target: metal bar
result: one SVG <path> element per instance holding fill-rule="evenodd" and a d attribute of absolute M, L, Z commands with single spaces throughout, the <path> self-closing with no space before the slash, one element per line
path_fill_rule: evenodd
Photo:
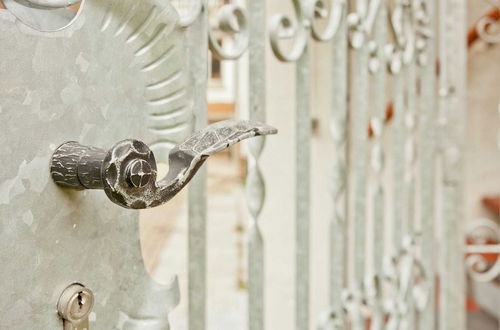
<path fill-rule="evenodd" d="M 403 236 L 399 240 L 409 237 L 415 240 L 415 235 L 416 187 L 415 173 L 416 155 L 416 148 L 415 137 L 417 112 L 416 105 L 416 76 L 417 78 L 415 54 L 409 63 L 406 64 L 405 75 L 405 107 L 403 117 L 405 128 L 405 141 L 404 150 L 405 164 L 403 181 L 404 185 L 403 197 L 404 203 L 402 225 Z M 402 315 L 401 326 L 402 329 L 410 330 L 415 329 L 416 317 L 416 306 L 412 296 L 406 299 L 407 312 Z M 411 281 L 407 286 L 410 293 L 413 289 L 413 284 Z"/>
<path fill-rule="evenodd" d="M 371 166 L 373 171 L 376 176 L 376 182 L 374 186 L 373 196 L 374 202 L 373 215 L 374 227 L 374 247 L 373 252 L 374 268 L 375 274 L 381 274 L 383 266 L 384 243 L 384 230 L 385 214 L 384 210 L 385 198 L 385 193 L 383 185 L 384 169 L 384 152 L 383 148 L 384 125 L 386 114 L 386 106 L 387 102 L 386 93 L 386 69 L 384 65 L 379 64 L 379 67 L 374 75 L 372 89 L 372 102 L 374 109 L 371 124 L 374 140 L 372 145 Z M 376 20 L 375 31 L 375 39 L 378 50 L 377 55 L 379 63 L 384 60 L 382 53 L 387 37 L 387 15 L 385 6 L 381 6 Z"/>
<path fill-rule="evenodd" d="M 265 182 L 259 167 L 259 159 L 265 143 L 264 137 L 249 142 L 247 185 L 247 199 L 250 216 L 250 221 L 248 233 L 248 330 L 264 330 L 264 249 L 264 244 L 259 225 L 258 219 L 264 204 L 265 194 Z M 265 60 L 266 21 L 264 0 L 253 0 L 248 2 L 250 32 L 249 39 L 249 118 L 256 121 L 265 122 L 266 101 Z"/>
<path fill-rule="evenodd" d="M 490 244 L 486 244 L 488 245 L 468 245 L 465 249 L 467 254 L 468 253 L 473 253 L 492 254 L 496 254 L 500 253 L 500 244 L 494 244 L 496 245 Z"/>
<path fill-rule="evenodd" d="M 419 106 L 419 144 L 418 151 L 420 162 L 419 166 L 420 182 L 420 220 L 422 236 L 420 249 L 422 264 L 426 272 L 427 277 L 430 284 L 428 288 L 429 292 L 429 300 L 424 309 L 420 315 L 419 326 L 420 329 L 431 329 L 435 328 L 435 312 L 436 308 L 435 293 L 435 268 L 434 263 L 435 247 L 434 240 L 436 227 L 434 226 L 435 214 L 435 167 L 436 139 L 437 135 L 435 133 L 436 129 L 435 120 L 437 112 L 436 49 L 437 45 L 436 12 L 436 3 L 431 0 L 425 2 L 429 21 L 428 25 L 431 35 L 423 59 L 427 63 L 423 63 L 421 82 L 420 81 L 421 91 Z"/>
<path fill-rule="evenodd" d="M 416 191 L 415 166 L 417 162 L 416 157 L 416 140 L 417 110 L 416 106 L 417 92 L 416 87 L 417 71 L 415 58 L 413 58 L 411 62 L 407 65 L 407 69 L 405 72 L 406 104 L 404 116 L 404 120 L 406 129 L 405 154 L 406 165 L 404 178 L 405 188 L 404 195 L 406 208 L 404 209 L 403 224 L 403 233 L 405 234 L 413 235 L 415 231 Z"/>
<path fill-rule="evenodd" d="M 404 153 L 405 149 L 404 144 L 405 133 L 404 128 L 404 91 L 405 73 L 406 67 L 403 65 L 395 69 L 391 69 L 392 77 L 393 114 L 391 131 L 392 149 L 392 157 L 391 161 L 392 173 L 392 217 L 390 218 L 389 227 L 392 231 L 392 236 L 388 243 L 392 245 L 389 251 L 389 255 L 393 258 L 398 258 L 402 245 L 402 239 L 404 231 L 402 227 L 405 208 L 404 187 Z M 401 318 L 397 307 L 399 298 L 397 292 L 398 278 L 391 278 L 392 293 L 389 299 L 390 307 L 388 311 L 389 317 L 386 327 L 388 329 L 398 329 L 400 326 Z M 394 55 L 393 62 L 397 59 Z M 394 16 L 394 11 L 390 13 Z M 393 277 L 398 275 L 393 274 Z"/>
<path fill-rule="evenodd" d="M 460 330 L 465 328 L 465 290 L 464 267 L 464 215 L 464 170 L 463 165 L 465 138 L 466 96 L 466 60 L 467 56 L 466 33 L 466 0 L 441 0 L 440 13 L 440 62 L 441 66 L 439 88 L 441 98 L 440 109 L 445 117 L 446 122 L 443 133 L 443 184 L 443 221 L 444 249 L 441 253 L 442 257 L 443 271 L 441 279 L 441 293 L 442 301 L 440 313 L 440 329 L 455 329 Z"/>
<path fill-rule="evenodd" d="M 189 204 L 188 213 L 188 322 L 190 330 L 204 330 L 206 326 L 206 216 L 207 211 L 206 196 L 207 183 L 206 174 L 206 169 L 202 168 L 190 183 L 188 197 Z M 194 125 L 194 130 L 198 130 L 207 126 L 207 95 L 208 63 L 208 19 L 206 7 L 206 0 L 204 0 L 203 8 L 198 19 L 194 21 L 187 31 L 187 46 L 189 51 L 190 79 L 192 90 Z"/>
<path fill-rule="evenodd" d="M 330 226 L 330 269 L 329 276 L 330 290 L 329 301 L 336 315 L 341 321 L 343 317 L 343 310 L 341 300 L 341 293 L 346 284 L 346 254 L 347 250 L 346 245 L 347 241 L 346 237 L 348 205 L 348 200 L 346 195 L 348 175 L 347 170 L 347 148 L 348 111 L 347 104 L 348 72 L 348 29 L 346 17 L 348 12 L 344 5 L 341 21 L 339 28 L 332 41 L 333 82 L 332 91 L 331 126 L 331 134 L 336 150 L 333 163 L 333 193 L 334 211 Z"/>
<path fill-rule="evenodd" d="M 348 160 L 351 172 L 349 186 L 350 190 L 349 197 L 352 201 L 352 209 L 350 209 L 349 220 L 354 231 L 353 242 L 354 273 L 352 277 L 354 281 L 352 288 L 352 300 L 348 309 L 352 319 L 352 326 L 354 330 L 364 329 L 364 320 L 362 311 L 363 297 L 363 286 L 365 275 L 366 247 L 366 237 L 367 211 L 366 207 L 367 195 L 368 131 L 368 122 L 369 78 L 369 50 L 366 40 L 363 36 L 362 27 L 359 23 L 356 27 L 355 34 L 351 35 L 351 46 L 353 47 L 350 83 L 350 125 L 351 129 Z"/>
<path fill-rule="evenodd" d="M 393 217 L 391 225 L 393 236 L 392 242 L 393 246 L 392 252 L 399 251 L 403 235 L 406 233 L 403 225 L 404 212 L 406 209 L 406 199 L 402 197 L 404 193 L 404 144 L 404 78 L 405 70 L 404 66 L 399 73 L 395 73 L 393 80 L 393 110 L 392 133 L 393 149 L 392 153 L 393 183 Z"/>
<path fill-rule="evenodd" d="M 372 171 L 375 176 L 375 183 L 372 188 L 371 197 L 373 202 L 372 213 L 373 229 L 372 233 L 373 241 L 373 252 L 372 256 L 374 277 L 373 286 L 372 321 L 371 325 L 373 330 L 378 330 L 383 328 L 384 321 L 383 300 L 383 294 L 380 282 L 383 277 L 384 240 L 385 224 L 385 205 L 384 175 L 385 171 L 384 160 L 384 148 L 383 143 L 387 101 L 386 94 L 386 66 L 379 62 L 384 61 L 383 48 L 387 41 L 387 14 L 385 6 L 381 6 L 378 11 L 375 21 L 374 40 L 377 48 L 372 56 L 376 64 L 371 70 L 375 70 L 372 80 L 373 82 L 371 89 L 372 93 L 371 98 L 374 110 L 372 115 L 371 124 L 373 135 L 373 140 L 370 160 Z"/>
<path fill-rule="evenodd" d="M 310 84 L 309 51 L 308 46 L 305 46 L 303 53 L 296 63 L 296 175 L 296 253 L 296 294 L 295 298 L 296 326 L 296 330 L 306 330 L 309 328 L 310 260 L 310 148 L 311 127 L 310 108 Z"/>
<path fill-rule="evenodd" d="M 354 206 L 352 218 L 355 235 L 354 240 L 355 244 L 354 259 L 354 276 L 356 283 L 361 284 L 364 278 L 365 260 L 365 242 L 366 220 L 366 203 L 367 181 L 368 122 L 369 77 L 368 72 L 368 67 L 369 51 L 365 42 L 359 48 L 355 50 L 352 57 L 353 61 L 353 68 L 351 90 L 352 98 L 351 111 L 352 115 L 351 120 L 352 138 L 350 148 L 350 166 L 352 166 L 353 174 L 352 197 L 354 200 Z"/>

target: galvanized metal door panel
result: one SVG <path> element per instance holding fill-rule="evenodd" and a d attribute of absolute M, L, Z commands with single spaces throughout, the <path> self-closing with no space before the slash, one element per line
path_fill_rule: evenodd
<path fill-rule="evenodd" d="M 0 318 L 4 329 L 62 329 L 62 323 L 57 314 L 56 303 L 63 289 L 72 283 L 79 282 L 93 290 L 96 300 L 90 324 L 90 329 L 168 329 L 167 313 L 178 301 L 176 281 L 169 286 L 160 286 L 151 279 L 143 267 L 138 230 L 138 213 L 112 204 L 101 190 L 81 193 L 59 189 L 49 177 L 49 158 L 58 145 L 70 140 L 106 148 L 123 139 L 136 137 L 149 143 L 159 159 L 163 159 L 170 146 L 182 139 L 189 130 L 183 63 L 183 37 L 177 25 L 177 14 L 167 1 L 145 0 L 86 0 L 71 26 L 56 32 L 40 32 L 25 25 L 7 10 L 0 11 L 0 101 L 0 167 L 0 280 L 3 288 L 0 303 Z"/>

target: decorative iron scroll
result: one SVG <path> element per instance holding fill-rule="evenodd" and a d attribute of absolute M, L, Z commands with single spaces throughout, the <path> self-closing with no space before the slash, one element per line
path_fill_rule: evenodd
<path fill-rule="evenodd" d="M 368 320 L 374 329 L 390 329 L 411 328 L 419 322 L 424 329 L 435 325 L 434 279 L 435 273 L 431 254 L 434 237 L 433 169 L 436 148 L 433 117 L 436 113 L 436 21 L 436 4 L 428 0 L 360 0 L 351 2 L 344 0 L 292 0 L 295 17 L 276 15 L 269 20 L 270 46 L 277 59 L 296 64 L 296 181 L 296 239 L 295 328 L 300 330 L 309 328 L 310 198 L 310 143 L 311 139 L 309 49 L 310 40 L 331 41 L 333 50 L 331 136 L 335 145 L 333 194 L 334 208 L 331 224 L 330 308 L 321 317 L 320 328 L 345 328 L 364 329 Z M 203 20 L 192 20 L 189 15 L 181 21 L 185 26 L 203 24 L 213 56 L 225 60 L 236 60 L 249 48 L 250 76 L 250 118 L 264 121 L 265 113 L 265 0 L 249 1 L 246 9 L 230 2 L 217 8 L 216 25 L 208 24 L 205 1 L 193 1 L 192 9 L 198 11 Z M 249 143 L 247 198 L 250 218 L 249 233 L 249 328 L 255 330 L 264 329 L 263 239 L 260 232 L 259 217 L 264 204 L 265 182 L 259 167 L 259 161 L 264 145 L 264 138 Z M 348 252 L 348 226 L 353 226 L 355 250 Z M 394 117 L 391 127 L 384 127 L 388 103 Z M 462 0 L 440 0 L 448 6 L 462 7 Z M 350 271 L 346 257 L 354 257 L 354 273 L 346 275 Z M 371 170 L 375 183 L 372 190 L 368 190 Z M 219 32 L 230 36 L 228 42 L 219 40 Z M 486 21 L 483 30 L 491 32 L 494 26 Z M 391 151 L 385 150 L 389 136 L 392 144 Z M 368 243 L 373 241 L 373 253 L 368 254 Z M 370 123 L 373 140 L 369 139 L 367 128 Z M 451 87 L 445 97 L 454 97 Z M 384 207 L 391 196 L 391 208 Z M 371 218 L 374 232 L 368 231 Z M 442 44 L 448 44 L 449 40 L 439 39 Z M 448 202 L 457 199 L 450 194 Z M 444 63 L 442 74 L 449 68 Z M 387 184 L 388 175 L 393 183 Z M 449 187 L 456 194 L 457 189 Z"/>
<path fill-rule="evenodd" d="M 477 29 L 478 33 L 482 40 L 489 43 L 496 43 L 500 42 L 500 29 L 498 21 L 492 19 L 488 17 L 483 17 L 477 24 Z"/>
<path fill-rule="evenodd" d="M 333 38 L 340 25 L 343 9 L 346 4 L 346 0 L 341 0 L 337 1 L 333 0 L 328 1 L 329 6 L 325 0 L 305 1 L 297 0 L 293 0 L 293 4 L 295 9 L 296 21 L 287 16 L 282 14 L 271 17 L 270 24 L 270 39 L 272 48 L 275 55 L 279 60 L 287 62 L 295 62 L 302 56 L 307 46 L 310 36 L 319 41 L 327 41 Z M 289 53 L 281 47 L 280 40 L 293 39 L 293 45 Z M 328 22 L 325 30 L 320 30 L 315 23 L 320 18 L 327 18 Z"/>
<path fill-rule="evenodd" d="M 353 154 L 349 160 L 349 169 L 353 171 L 353 191 L 349 194 L 354 200 L 354 215 L 350 217 L 353 224 L 355 245 L 354 258 L 354 282 L 341 293 L 337 292 L 337 301 L 341 301 L 342 310 L 334 305 L 320 317 L 319 329 L 342 329 L 349 323 L 353 329 L 364 329 L 368 319 L 373 329 L 387 328 L 391 329 L 410 328 L 415 325 L 417 314 L 423 313 L 429 304 L 433 278 L 428 278 L 425 259 L 430 257 L 421 255 L 422 237 L 416 234 L 416 197 L 419 192 L 416 188 L 417 165 L 420 166 L 420 160 L 416 158 L 418 123 L 421 109 L 418 82 L 423 77 L 432 77 L 432 70 L 420 72 L 420 68 L 434 67 L 429 52 L 433 35 L 430 15 L 434 14 L 427 1 L 396 1 L 391 8 L 385 1 L 358 1 L 354 12 L 349 13 L 347 17 L 349 40 L 353 53 L 352 57 L 351 118 L 352 141 L 348 141 Z M 392 137 L 395 150 L 392 169 L 397 190 L 393 191 L 396 211 L 391 224 L 386 222 L 384 168 L 384 125 L 386 106 L 386 69 L 393 75 L 393 106 L 395 118 Z M 365 190 L 368 182 L 366 175 L 367 169 L 364 164 L 367 156 L 368 143 L 366 127 L 368 123 L 368 97 L 373 111 L 371 115 L 370 124 L 373 141 L 371 145 L 370 165 L 375 181 L 371 196 L 372 228 L 373 253 L 367 256 L 364 244 L 368 240 L 367 233 Z M 384 244 L 384 234 L 387 223 L 393 230 L 392 240 Z M 371 259 L 374 272 L 369 276 L 366 267 L 366 259 Z M 392 258 L 387 259 L 387 251 L 397 251 Z M 403 221 L 407 221 L 406 229 L 397 229 Z M 432 238 L 435 233 L 427 231 L 427 225 L 425 234 Z M 405 185 L 403 179 L 405 174 L 409 179 Z M 433 208 L 432 204 L 419 206 Z M 341 132 L 342 127 L 332 126 Z M 408 131 L 407 138 L 404 130 L 406 125 Z M 425 127 L 429 127 L 428 121 L 424 121 Z M 401 192 L 405 192 L 404 202 Z M 336 230 L 344 230 L 339 225 Z M 426 166 L 430 166 L 426 157 Z M 429 184 L 428 180 L 422 184 Z"/>
<path fill-rule="evenodd" d="M 286 15 L 280 14 L 272 16 L 269 23 L 271 46 L 274 54 L 280 61 L 296 63 L 296 85 L 295 89 L 296 107 L 296 137 L 295 144 L 296 156 L 295 227 L 296 239 L 295 254 L 295 329 L 300 330 L 309 329 L 310 261 L 310 148 L 311 131 L 310 104 L 310 80 L 308 44 L 311 38 L 320 41 L 328 41 L 335 37 L 340 28 L 345 16 L 344 11 L 346 1 L 307 1 L 293 0 L 296 18 L 296 22 Z M 288 51 L 283 49 L 281 41 L 292 40 L 292 48 Z M 339 132 L 338 138 L 334 136 L 341 149 L 346 136 Z M 327 19 L 326 29 L 321 30 L 316 23 L 320 19 Z M 346 117 L 342 114 L 336 120 L 343 130 Z M 340 182 L 335 194 L 340 197 L 344 188 Z M 336 174 L 343 178 L 342 163 L 339 163 Z M 338 98 L 340 106 L 342 101 Z"/>
<path fill-rule="evenodd" d="M 264 296 L 265 289 L 264 258 L 264 248 L 265 240 L 261 232 L 259 220 L 261 212 L 264 206 L 266 192 L 265 179 L 260 168 L 259 161 L 265 145 L 265 137 L 248 143 L 248 169 L 246 181 L 246 195 L 249 214 L 248 236 L 248 330 L 261 330 L 265 329 L 264 312 L 266 307 Z M 249 30 L 249 100 L 249 119 L 265 121 L 266 113 L 266 53 L 266 17 L 266 0 L 254 0 L 248 2 Z"/>
<path fill-rule="evenodd" d="M 477 22 L 476 26 L 477 32 L 480 38 L 484 41 L 491 44 L 500 43 L 500 24 L 498 20 L 488 16 L 484 16 Z M 489 0 L 492 6 L 499 10 L 500 10 L 500 0 Z"/>
<path fill-rule="evenodd" d="M 206 33 L 209 47 L 213 56 L 221 60 L 235 60 L 241 57 L 248 48 L 248 43 L 252 44 L 250 60 L 250 119 L 265 121 L 265 84 L 262 78 L 265 74 L 264 33 L 258 32 L 265 27 L 264 1 L 252 1 L 249 5 L 250 15 L 252 21 L 248 23 L 247 12 L 242 6 L 231 3 L 227 3 L 217 8 L 216 21 L 215 26 L 210 26 L 208 14 L 209 5 L 203 0 L 193 0 L 190 7 L 181 1 L 176 1 L 178 9 L 183 9 L 185 15 L 181 15 L 181 25 L 188 29 L 189 47 L 193 50 L 203 48 L 199 43 L 202 34 Z M 263 206 L 265 192 L 264 181 L 258 164 L 258 160 L 263 149 L 265 139 L 261 138 L 249 145 L 249 158 L 247 191 L 249 211 L 251 218 L 248 234 L 249 238 L 249 328 L 258 330 L 263 328 L 263 243 L 258 222 L 258 217 Z M 205 285 L 206 241 L 206 229 L 204 224 L 206 219 L 206 178 L 202 176 L 193 183 L 190 192 L 190 204 L 204 205 L 200 207 L 191 206 L 190 217 L 190 258 L 189 317 L 190 329 L 204 329 L 206 325 L 205 315 L 206 297 Z M 207 121 L 206 102 L 207 75 L 203 74 L 208 71 L 208 52 L 198 52 L 190 61 L 194 64 L 191 69 L 199 87 L 195 93 L 195 97 L 203 99 L 195 111 L 197 115 L 197 126 Z M 231 42 L 225 38 L 223 46 L 217 38 L 218 31 L 222 33 L 224 38 L 231 37 Z M 250 34 L 249 28 L 251 24 L 259 25 L 252 28 L 254 34 Z"/>
<path fill-rule="evenodd" d="M 418 236 L 408 236 L 403 240 L 401 250 L 393 256 L 384 260 L 384 271 L 379 276 L 369 277 L 365 280 L 362 292 L 352 292 L 346 289 L 340 297 L 345 314 L 351 319 L 353 329 L 365 329 L 364 322 L 371 318 L 372 329 L 407 329 L 413 313 L 423 311 L 429 300 L 429 291 L 432 281 L 428 277 L 418 255 L 420 240 Z M 322 314 L 319 319 L 318 328 L 322 330 L 343 329 L 345 322 L 336 311 L 333 309 Z M 384 316 L 381 322 L 374 318 L 373 311 L 374 304 L 382 301 L 382 312 Z M 388 292 L 383 295 L 383 288 L 387 288 Z"/>
<path fill-rule="evenodd" d="M 470 242 L 466 249 L 467 255 L 465 263 L 467 268 L 468 274 L 476 281 L 483 282 L 487 282 L 491 281 L 500 275 L 500 226 L 495 222 L 486 218 L 481 218 L 472 222 L 466 232 Z M 495 254 L 495 260 L 491 266 L 486 258 L 486 254 Z"/>
<path fill-rule="evenodd" d="M 226 4 L 218 9 L 217 16 L 218 21 L 217 24 L 217 28 L 226 35 L 229 34 L 234 37 L 234 42 L 229 46 L 223 46 L 217 41 L 213 29 L 209 29 L 209 45 L 213 55 L 220 59 L 227 60 L 234 60 L 239 58 L 246 50 L 248 46 L 248 36 L 249 32 L 248 28 L 247 15 L 246 11 L 241 7 L 234 4 Z"/>

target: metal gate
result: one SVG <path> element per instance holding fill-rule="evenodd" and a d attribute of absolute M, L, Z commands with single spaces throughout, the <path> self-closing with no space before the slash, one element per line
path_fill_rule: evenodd
<path fill-rule="evenodd" d="M 3 297 L 0 301 L 1 329 L 61 329 L 74 329 L 168 329 L 168 314 L 180 300 L 177 282 L 165 287 L 153 282 L 143 269 L 137 226 L 137 212 L 114 206 L 101 191 L 76 192 L 57 187 L 50 178 L 48 162 L 52 159 L 52 176 L 58 184 L 80 189 L 102 188 L 113 202 L 126 207 L 140 208 L 164 202 L 189 182 L 188 295 L 189 330 L 206 330 L 206 173 L 201 163 L 211 154 L 243 138 L 274 133 L 273 128 L 252 123 L 266 121 L 266 83 L 266 50 L 270 48 L 277 59 L 295 65 L 295 90 L 287 91 L 295 97 L 294 163 L 295 181 L 294 219 L 288 219 L 295 227 L 295 307 L 295 329 L 465 329 L 464 293 L 463 164 L 465 125 L 466 51 L 465 0 L 291 0 L 295 16 L 265 12 L 271 0 L 250 0 L 245 4 L 225 0 L 216 4 L 217 26 L 209 24 L 209 4 L 204 0 L 84 0 L 78 8 L 66 9 L 79 1 L 37 0 L 3 0 L 7 10 L 0 11 L 1 45 L 0 119 L 1 155 L 0 192 L 0 250 Z M 323 214 L 329 224 L 329 307 L 319 314 L 311 313 L 311 227 L 311 172 L 318 169 L 311 162 L 311 105 L 313 100 L 310 62 L 313 42 L 329 44 L 331 54 L 323 57 L 331 76 L 329 125 L 332 143 L 330 170 L 323 174 L 332 192 L 333 214 Z M 266 179 L 259 163 L 262 153 L 280 151 L 264 149 L 264 136 L 248 141 L 248 170 L 246 184 L 248 207 L 248 329 L 266 329 L 266 296 L 274 289 L 266 284 L 266 239 L 259 226 L 264 203 Z M 206 95 L 210 56 L 233 61 L 248 53 L 248 122 L 213 126 L 179 145 L 190 133 L 208 127 Z M 149 149 L 134 142 L 113 147 L 105 158 L 105 151 L 84 146 L 108 148 L 122 139 L 140 139 L 149 144 L 158 161 L 167 161 L 184 176 L 171 191 L 147 190 L 149 199 L 138 195 L 156 173 Z M 126 173 L 130 189 L 115 181 L 117 168 L 134 154 L 139 159 L 117 175 Z M 230 36 L 222 45 L 214 30 Z M 228 139 L 222 129 L 238 130 Z M 213 130 L 221 141 L 209 141 Z M 58 146 L 67 141 L 76 141 L 81 144 Z M 204 150 L 194 148 L 202 140 Z M 270 123 L 280 130 L 280 122 Z"/>

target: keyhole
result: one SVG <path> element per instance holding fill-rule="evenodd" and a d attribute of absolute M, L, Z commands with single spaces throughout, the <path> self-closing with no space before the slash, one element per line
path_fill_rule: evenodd
<path fill-rule="evenodd" d="M 84 317 L 88 312 L 90 307 L 88 295 L 85 292 L 82 291 L 78 292 L 76 298 L 73 303 L 72 307 L 72 311 L 71 313 L 74 318 L 79 319 Z"/>
<path fill-rule="evenodd" d="M 81 310 L 85 302 L 84 300 L 86 299 L 83 297 L 81 291 L 78 295 L 78 301 L 79 309 Z"/>

